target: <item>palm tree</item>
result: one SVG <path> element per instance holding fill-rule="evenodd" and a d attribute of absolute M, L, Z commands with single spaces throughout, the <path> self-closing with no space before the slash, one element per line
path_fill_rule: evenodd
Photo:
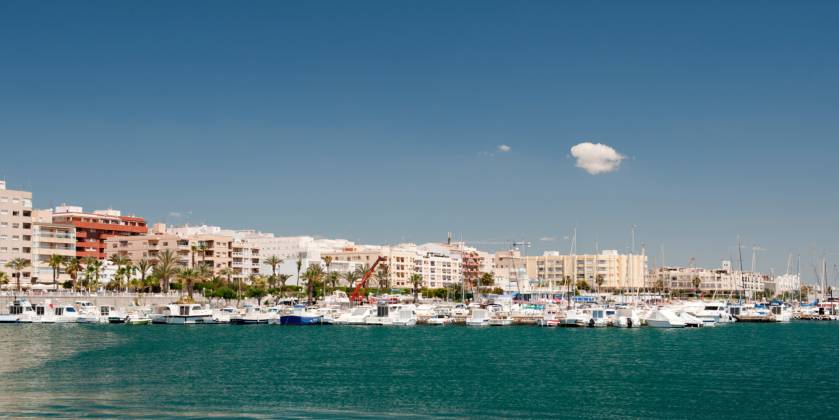
<path fill-rule="evenodd" d="M 415 305 L 418 301 L 418 291 L 422 284 L 423 279 L 421 274 L 415 273 L 409 277 L 413 290 L 413 297 Z"/>
<path fill-rule="evenodd" d="M 120 275 L 115 277 L 117 285 L 117 291 L 119 291 L 122 281 L 121 277 L 124 275 L 126 278 L 126 292 L 127 290 L 127 285 L 130 280 L 128 277 L 130 277 L 123 268 L 124 267 L 131 265 L 131 261 L 128 257 L 117 254 L 114 254 L 109 258 L 110 262 L 117 266 L 117 273 Z"/>
<path fill-rule="evenodd" d="M 256 275 L 252 275 L 250 279 L 250 285 L 248 288 L 247 293 L 248 297 L 254 297 L 258 299 L 258 306 L 261 305 L 261 300 L 267 293 L 266 282 L 263 276 Z"/>
<path fill-rule="evenodd" d="M 78 273 L 81 271 L 81 267 L 79 259 L 74 257 L 70 257 L 64 264 L 65 272 L 71 277 L 72 283 L 72 290 L 76 292 L 77 286 Z"/>
<path fill-rule="evenodd" d="M 700 277 L 697 276 L 692 279 L 692 284 L 695 290 L 695 294 L 698 296 L 699 296 L 701 281 Z"/>
<path fill-rule="evenodd" d="M 343 277 L 346 281 L 348 286 L 350 287 L 354 287 L 355 280 L 356 281 L 359 277 L 357 271 L 352 271 L 352 270 L 343 274 Z"/>
<path fill-rule="evenodd" d="M 595 282 L 597 286 L 597 292 L 600 293 L 601 291 L 601 287 L 605 280 L 604 276 L 601 274 L 597 274 L 595 280 Z"/>
<path fill-rule="evenodd" d="M 93 287 L 98 288 L 100 272 L 101 271 L 102 263 L 99 259 L 92 257 L 86 257 L 83 261 L 85 267 L 86 283 L 89 293 Z"/>
<path fill-rule="evenodd" d="M 232 269 L 228 267 L 224 267 L 219 270 L 218 275 L 224 277 L 226 280 L 225 286 L 229 286 L 233 273 L 234 273 Z"/>
<path fill-rule="evenodd" d="M 314 290 L 315 285 L 321 281 L 324 275 L 324 272 L 320 265 L 314 264 L 316 265 L 310 265 L 306 271 L 303 275 L 303 277 L 306 281 L 307 285 L 307 295 L 308 297 L 307 302 L 310 306 L 313 302 L 313 298 Z"/>
<path fill-rule="evenodd" d="M 281 286 L 281 290 L 284 297 L 285 295 L 286 282 L 293 276 L 286 274 L 280 274 L 278 275 L 277 276 L 277 280 L 280 282 Z"/>
<path fill-rule="evenodd" d="M 375 275 L 377 280 L 377 284 L 379 289 L 379 294 L 383 294 L 382 293 L 390 288 L 390 272 L 388 264 L 381 264 Z"/>
<path fill-rule="evenodd" d="M 183 286 L 181 290 L 181 296 L 183 293 L 183 288 L 186 288 L 188 295 L 188 299 L 190 302 L 194 301 L 193 296 L 193 285 L 195 281 L 199 279 L 201 274 L 198 269 L 190 268 L 184 268 L 177 271 L 176 276 Z"/>
<path fill-rule="evenodd" d="M 330 269 L 333 258 L 333 257 L 328 255 L 326 256 L 322 256 L 322 260 L 323 260 L 326 267 L 326 273 L 327 279 L 330 279 Z M 324 296 L 327 294 L 325 288 L 324 290 Z M 334 289 L 334 285 L 333 283 L 333 287 Z"/>
<path fill-rule="evenodd" d="M 23 270 L 31 265 L 31 263 L 29 260 L 22 258 L 16 258 L 11 260 L 5 264 L 6 267 L 12 269 L 16 275 L 17 279 L 17 289 L 19 293 L 21 290 L 21 279 Z"/>
<path fill-rule="evenodd" d="M 271 266 L 272 271 L 272 275 L 269 282 L 273 288 L 276 284 L 277 276 L 276 270 L 277 266 L 282 264 L 283 260 L 276 256 L 271 256 L 262 261 L 267 265 Z"/>
<path fill-rule="evenodd" d="M 169 292 L 170 280 L 177 274 L 178 268 L 178 256 L 170 250 L 167 249 L 162 252 L 154 269 L 155 273 L 161 280 L 161 289 L 167 293 Z"/>
<path fill-rule="evenodd" d="M 337 288 L 337 284 L 341 276 L 338 272 L 331 272 L 333 273 L 328 273 L 326 277 L 327 281 L 331 286 L 333 291 Z M 326 291 L 324 291 L 324 296 L 326 296 Z"/>
<path fill-rule="evenodd" d="M 57 282 L 58 276 L 60 272 L 61 267 L 64 266 L 65 262 L 67 258 L 65 256 L 59 255 L 53 255 L 49 256 L 48 263 L 49 267 L 53 270 L 53 285 L 56 290 L 57 288 Z"/>
<path fill-rule="evenodd" d="M 5 272 L 0 271 L 0 286 L 8 284 L 10 280 L 8 274 Z"/>
<path fill-rule="evenodd" d="M 300 272 L 303 264 L 302 253 L 298 253 L 298 257 L 296 261 L 297 274 L 296 281 L 296 285 L 299 286 L 300 284 Z"/>
<path fill-rule="evenodd" d="M 149 269 L 152 265 L 150 261 L 146 259 L 140 259 L 134 266 L 140 274 L 140 284 L 143 288 L 145 284 L 146 274 Z"/>

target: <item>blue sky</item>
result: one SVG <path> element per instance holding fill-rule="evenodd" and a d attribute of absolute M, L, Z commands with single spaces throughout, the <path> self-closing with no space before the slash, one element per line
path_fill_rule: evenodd
<path fill-rule="evenodd" d="M 394 1 L 356 2 L 108 1 L 94 2 L 0 1 L 0 174 L 11 186 L 33 190 L 37 207 L 73 202 L 89 208 L 115 207 L 156 221 L 206 223 L 291 234 L 309 234 L 379 243 L 441 241 L 449 230 L 490 250 L 511 239 L 532 241 L 531 252 L 568 247 L 567 235 L 576 225 L 580 250 L 629 247 L 631 224 L 638 225 L 638 238 L 654 256 L 663 248 L 666 263 L 687 264 L 690 257 L 709 267 L 734 253 L 738 233 L 746 246 L 762 245 L 757 266 L 784 271 L 788 252 L 801 253 L 805 273 L 813 255 L 838 251 L 836 174 L 839 116 L 839 5 L 835 2 L 592 2 Z M 607 144 L 626 157 L 616 171 L 592 175 L 576 167 L 569 148 L 584 141 Z"/>

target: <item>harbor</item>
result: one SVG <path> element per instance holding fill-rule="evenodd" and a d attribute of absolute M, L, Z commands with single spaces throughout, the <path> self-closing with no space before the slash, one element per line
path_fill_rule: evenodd
<path fill-rule="evenodd" d="M 0 408 L 27 417 L 135 417 L 204 418 L 213 416 L 323 418 L 464 417 L 503 418 L 520 417 L 600 419 L 647 418 L 829 418 L 838 407 L 835 397 L 837 360 L 829 356 L 839 343 L 839 323 L 794 321 L 775 325 L 740 323 L 714 328 L 681 329 L 555 328 L 519 327 L 508 328 L 339 326 L 309 327 L 253 326 L 136 326 L 96 324 L 34 324 L 0 325 L 0 350 L 9 355 L 0 362 Z M 779 397 L 766 399 L 767 389 Z"/>

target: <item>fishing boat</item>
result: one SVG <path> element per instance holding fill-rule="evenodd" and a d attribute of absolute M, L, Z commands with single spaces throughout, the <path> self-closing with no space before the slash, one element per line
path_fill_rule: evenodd
<path fill-rule="evenodd" d="M 775 316 L 765 304 L 753 304 L 751 305 L 744 305 L 740 310 L 736 318 L 738 322 L 757 323 L 765 323 L 776 322 Z"/>
<path fill-rule="evenodd" d="M 152 319 L 147 315 L 141 312 L 132 312 L 127 315 L 124 323 L 130 325 L 148 325 L 152 324 Z"/>
<path fill-rule="evenodd" d="M 309 311 L 307 310 L 305 305 L 301 304 L 296 304 L 293 308 L 292 314 L 279 316 L 279 319 L 276 318 L 271 321 L 272 324 L 289 325 L 317 325 L 322 324 L 323 316 L 315 312 Z"/>

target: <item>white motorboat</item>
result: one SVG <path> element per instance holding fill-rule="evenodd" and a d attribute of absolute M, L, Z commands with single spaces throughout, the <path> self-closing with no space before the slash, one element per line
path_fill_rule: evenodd
<path fill-rule="evenodd" d="M 152 320 L 147 314 L 138 311 L 134 311 L 129 313 L 126 318 L 124 323 L 131 325 L 147 325 L 152 324 Z"/>
<path fill-rule="evenodd" d="M 481 309 L 473 309 L 469 315 L 466 319 L 466 326 L 488 326 L 490 319 L 490 312 L 485 309 Z"/>
<path fill-rule="evenodd" d="M 122 311 L 118 310 L 113 306 L 100 306 L 100 320 L 105 320 L 104 322 L 115 324 L 123 324 L 126 322 L 128 315 Z"/>
<path fill-rule="evenodd" d="M 79 311 L 72 305 L 62 304 L 54 307 L 54 323 L 74 323 L 78 322 L 80 315 Z"/>
<path fill-rule="evenodd" d="M 455 318 L 464 318 L 470 315 L 470 310 L 466 305 L 462 304 L 456 304 L 450 311 L 450 315 Z"/>
<path fill-rule="evenodd" d="M 696 307 L 686 307 L 685 309 L 693 315 L 706 323 L 720 324 L 723 323 L 731 323 L 737 321 L 727 309 L 725 304 L 721 302 L 708 302 Z"/>
<path fill-rule="evenodd" d="M 35 321 L 37 317 L 33 308 L 29 301 L 25 299 L 15 299 L 8 307 L 8 313 L 6 314 L 0 315 L 0 323 L 30 323 Z"/>
<path fill-rule="evenodd" d="M 157 307 L 154 313 L 150 315 L 153 323 L 158 324 L 210 324 L 214 323 L 212 310 L 205 308 L 198 304 L 170 304 Z"/>
<path fill-rule="evenodd" d="M 565 312 L 564 316 L 560 318 L 559 323 L 560 327 L 581 327 L 588 326 L 591 320 L 591 315 L 584 310 L 580 309 L 570 309 Z"/>
<path fill-rule="evenodd" d="M 230 318 L 238 312 L 237 308 L 230 306 L 222 308 L 213 310 L 212 313 L 213 323 L 223 324 L 230 323 Z"/>
<path fill-rule="evenodd" d="M 592 327 L 604 327 L 608 326 L 610 321 L 607 316 L 606 309 L 597 307 L 585 310 L 584 309 L 584 313 L 589 314 L 589 319 L 585 326 Z"/>
<path fill-rule="evenodd" d="M 272 310 L 269 308 L 260 307 L 251 305 L 245 305 L 244 309 L 240 312 L 231 316 L 229 321 L 231 324 L 244 325 L 248 325 L 267 324 L 271 321 L 277 319 L 279 316 L 279 311 L 276 309 Z"/>
<path fill-rule="evenodd" d="M 416 325 L 417 321 L 417 316 L 413 305 L 407 305 L 397 310 L 395 317 L 392 321 L 392 325 L 397 326 L 412 326 Z"/>
<path fill-rule="evenodd" d="M 639 310 L 632 308 L 617 308 L 615 315 L 615 321 L 613 325 L 618 327 L 625 328 L 636 328 L 640 327 L 642 323 L 641 318 L 641 313 Z"/>
<path fill-rule="evenodd" d="M 343 314 L 334 320 L 334 324 L 359 325 L 364 325 L 367 318 L 376 314 L 376 308 L 371 306 L 359 306 L 354 308 L 350 311 Z"/>
<path fill-rule="evenodd" d="M 427 325 L 449 325 L 453 323 L 453 319 L 449 315 L 443 314 L 435 314 L 426 320 Z"/>
<path fill-rule="evenodd" d="M 415 311 L 417 316 L 418 320 L 424 321 L 436 315 L 437 314 L 435 305 L 427 304 L 422 304 L 417 306 Z"/>
<path fill-rule="evenodd" d="M 646 315 L 644 321 L 646 325 L 655 328 L 684 328 L 686 323 L 675 313 L 669 309 L 663 308 L 661 309 L 651 309 Z"/>
<path fill-rule="evenodd" d="M 686 327 L 695 327 L 714 326 L 713 321 L 706 322 L 706 321 L 693 315 L 689 312 L 683 309 L 681 311 L 675 312 L 684 323 Z"/>

